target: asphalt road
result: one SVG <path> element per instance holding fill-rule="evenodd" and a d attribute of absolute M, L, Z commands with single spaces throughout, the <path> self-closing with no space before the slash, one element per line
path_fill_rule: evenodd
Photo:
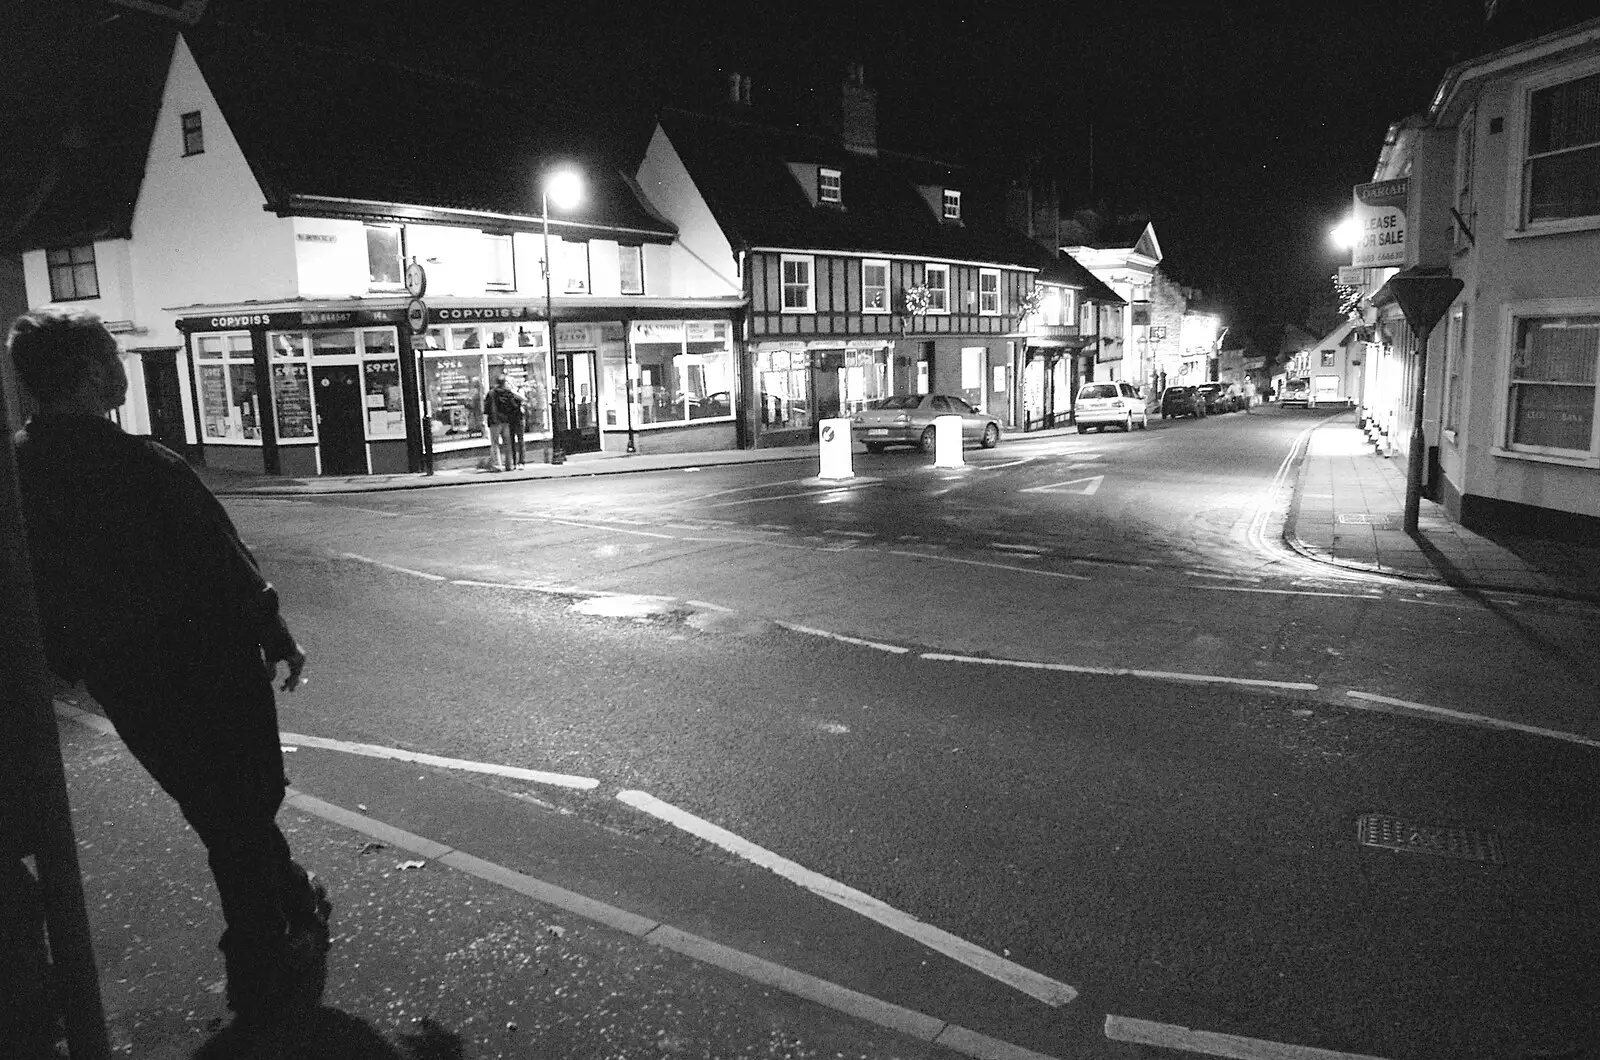
<path fill-rule="evenodd" d="M 1595 612 L 1514 598 L 1480 600 L 1327 573 L 1273 547 L 1274 480 L 1309 417 L 1251 414 L 1152 426 L 1149 432 L 1010 440 L 958 471 L 935 471 L 917 454 L 858 457 L 856 481 L 818 484 L 792 463 L 229 506 L 281 589 L 313 658 L 312 683 L 285 705 L 285 729 L 599 779 L 596 792 L 535 796 L 618 832 L 682 842 L 614 797 L 640 789 L 1083 993 L 1070 1008 L 1388 1057 L 1503 1057 L 1567 1046 L 1597 1034 L 1600 901 L 1593 896 L 1600 786 L 1593 749 L 1355 709 L 1350 690 L 1581 726 L 1593 711 Z M 1356 843 L 1363 813 L 1497 836 L 1502 863 L 1393 852 Z M 1031 1003 L 968 1024 L 1060 1056 L 1083 1020 Z M 1164 679 L 999 665 L 995 661 L 1162 671 Z M 794 627 L 865 639 L 845 644 Z"/>

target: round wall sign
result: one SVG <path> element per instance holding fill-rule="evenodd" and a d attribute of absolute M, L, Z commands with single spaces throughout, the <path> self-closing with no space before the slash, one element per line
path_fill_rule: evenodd
<path fill-rule="evenodd" d="M 408 292 L 415 298 L 420 298 L 426 293 L 426 273 L 424 268 L 414 257 L 405 270 L 405 286 Z"/>
<path fill-rule="evenodd" d="M 418 334 L 426 330 L 428 323 L 428 308 L 421 298 L 413 297 L 406 306 L 406 319 L 409 327 L 414 334 Z"/>

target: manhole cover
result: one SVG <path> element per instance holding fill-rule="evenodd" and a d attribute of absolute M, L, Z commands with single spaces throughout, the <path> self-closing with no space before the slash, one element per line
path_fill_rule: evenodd
<path fill-rule="evenodd" d="M 1340 513 L 1336 515 L 1337 522 L 1344 524 L 1355 524 L 1387 526 L 1392 524 L 1393 517 L 1386 513 L 1358 512 L 1354 513 Z"/>
<path fill-rule="evenodd" d="M 1368 814 L 1360 816 L 1357 822 L 1358 842 L 1363 845 L 1450 858 L 1499 864 L 1504 862 L 1498 834 L 1487 830 L 1421 824 L 1382 814 Z"/>

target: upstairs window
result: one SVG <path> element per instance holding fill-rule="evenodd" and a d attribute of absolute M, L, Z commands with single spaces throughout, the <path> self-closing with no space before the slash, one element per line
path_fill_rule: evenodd
<path fill-rule="evenodd" d="M 928 288 L 929 296 L 928 313 L 949 313 L 949 269 L 947 265 L 928 264 L 925 268 L 924 284 Z"/>
<path fill-rule="evenodd" d="M 818 178 L 818 200 L 823 203 L 838 204 L 842 202 L 842 172 L 836 169 L 820 168 Z"/>
<path fill-rule="evenodd" d="M 181 119 L 181 128 L 183 155 L 188 156 L 204 153 L 204 141 L 201 112 L 193 111 L 182 114 Z"/>
<path fill-rule="evenodd" d="M 554 252 L 561 281 L 561 290 L 568 294 L 588 294 L 590 290 L 590 267 L 589 246 L 587 242 L 570 242 L 563 239 L 558 243 Z"/>
<path fill-rule="evenodd" d="M 1600 215 L 1600 72 L 1537 90 L 1530 95 L 1527 143 L 1523 177 L 1524 219 L 1527 223 Z"/>
<path fill-rule="evenodd" d="M 644 293 L 642 254 L 642 246 L 621 245 L 619 249 L 619 281 L 620 293 L 627 295 L 639 295 Z"/>
<path fill-rule="evenodd" d="M 981 269 L 979 275 L 979 315 L 998 315 L 1000 311 L 1000 270 Z"/>
<path fill-rule="evenodd" d="M 813 294 L 813 259 L 809 256 L 797 256 L 785 255 L 781 257 L 782 311 L 788 313 L 806 313 L 814 311 Z"/>
<path fill-rule="evenodd" d="M 945 189 L 942 198 L 943 206 L 942 215 L 945 220 L 961 220 L 961 192 L 957 190 Z"/>
<path fill-rule="evenodd" d="M 65 301 L 95 298 L 99 297 L 96 261 L 93 244 L 47 250 L 47 262 L 52 301 Z"/>
<path fill-rule="evenodd" d="M 889 269 L 887 260 L 863 260 L 862 271 L 863 311 L 869 313 L 885 313 L 889 311 Z"/>
<path fill-rule="evenodd" d="M 365 225 L 369 271 L 369 287 L 377 289 L 397 289 L 403 286 L 403 270 L 401 258 L 401 230 L 397 225 Z"/>
<path fill-rule="evenodd" d="M 1458 129 L 1456 170 L 1455 213 L 1453 217 L 1454 245 L 1456 249 L 1466 249 L 1470 244 L 1469 232 L 1476 226 L 1474 197 L 1475 141 L 1476 108 L 1472 108 L 1463 118 Z"/>
<path fill-rule="evenodd" d="M 487 234 L 483 236 L 486 261 L 486 287 L 491 290 L 507 291 L 515 290 L 516 285 L 512 237 L 508 234 Z"/>

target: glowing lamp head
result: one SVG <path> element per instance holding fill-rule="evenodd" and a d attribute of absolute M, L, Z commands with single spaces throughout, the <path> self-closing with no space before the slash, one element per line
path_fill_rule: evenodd
<path fill-rule="evenodd" d="M 571 210 L 582 202 L 584 190 L 583 182 L 579 173 L 569 169 L 562 169 L 551 172 L 544 180 L 543 191 L 548 201 L 560 209 Z"/>
<path fill-rule="evenodd" d="M 1344 220 L 1337 226 L 1329 230 L 1329 237 L 1335 246 L 1346 249 L 1353 248 L 1358 238 L 1359 230 L 1357 223 L 1353 217 Z"/>

